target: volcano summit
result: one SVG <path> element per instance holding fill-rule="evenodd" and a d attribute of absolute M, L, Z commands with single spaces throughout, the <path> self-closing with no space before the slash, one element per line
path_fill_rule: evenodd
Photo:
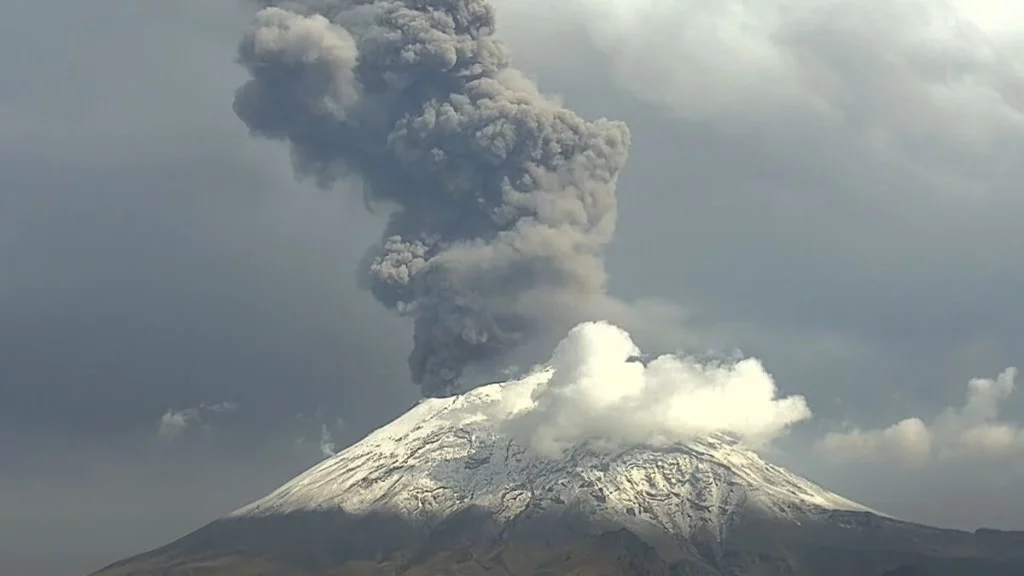
<path fill-rule="evenodd" d="M 882 575 L 893 569 L 939 575 L 1024 575 L 1024 534 L 987 531 L 968 533 L 905 523 L 843 498 L 764 460 L 751 448 L 809 414 L 801 397 L 775 399 L 774 383 L 756 365 L 709 366 L 667 355 L 644 365 L 630 360 L 639 353 L 626 333 L 606 323 L 578 325 L 558 347 L 550 362 L 520 380 L 480 387 L 459 396 L 427 399 L 348 449 L 324 461 L 263 498 L 163 548 L 107 567 L 97 575 L 436 575 L 631 574 L 750 575 Z M 729 402 L 733 394 L 747 398 L 732 421 L 710 413 Z M 677 423 L 690 409 L 704 412 L 706 418 Z M 672 375 L 671 395 L 659 380 Z"/>

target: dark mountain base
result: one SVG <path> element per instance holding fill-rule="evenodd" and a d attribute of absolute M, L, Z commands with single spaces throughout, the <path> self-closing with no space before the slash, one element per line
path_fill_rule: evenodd
<path fill-rule="evenodd" d="M 515 536 L 487 520 L 468 513 L 429 529 L 417 529 L 402 521 L 388 518 L 354 519 L 339 514 L 305 513 L 275 517 L 220 520 L 166 547 L 109 566 L 95 576 L 395 576 L 474 576 L 479 575 L 512 576 L 551 576 L 569 574 L 581 576 L 612 576 L 642 574 L 654 576 L 719 576 L 719 572 L 698 560 L 667 563 L 654 548 L 629 531 L 621 529 L 593 534 L 576 532 L 572 527 L 561 525 L 538 526 L 535 522 Z"/>
<path fill-rule="evenodd" d="M 749 518 L 732 529 L 725 543 L 698 538 L 667 545 L 613 526 L 600 526 L 569 510 L 525 516 L 502 526 L 485 512 L 470 510 L 433 526 L 412 524 L 396 517 L 372 516 L 357 518 L 329 511 L 219 520 L 163 548 L 118 563 L 98 572 L 97 576 L 556 576 L 981 576 L 1024 576 L 1024 533 L 987 531 L 970 533 L 919 526 L 861 513 L 834 513 L 819 520 L 798 524 Z"/>

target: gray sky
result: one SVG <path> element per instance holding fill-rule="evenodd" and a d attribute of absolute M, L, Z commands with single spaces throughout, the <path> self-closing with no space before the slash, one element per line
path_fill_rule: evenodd
<path fill-rule="evenodd" d="M 1024 367 L 1023 195 L 1024 105 L 1023 16 L 990 12 L 1013 3 L 973 0 L 960 30 L 923 9 L 957 2 L 838 1 L 808 13 L 802 0 L 764 2 L 760 12 L 725 9 L 740 2 L 570 1 L 555 13 L 537 0 L 499 0 L 499 24 L 521 67 L 586 117 L 624 119 L 634 135 L 630 160 L 620 183 L 620 226 L 608 260 L 613 293 L 628 298 L 664 298 L 686 310 L 685 330 L 703 347 L 738 348 L 761 359 L 786 393 L 805 394 L 815 417 L 778 445 L 770 457 L 843 494 L 897 516 L 944 525 L 1024 527 L 1024 437 L 1013 425 L 1024 421 L 1024 395 L 991 393 L 1002 428 L 969 410 L 940 414 L 964 405 L 971 378 L 994 379 L 1009 366 Z M 405 369 L 411 331 L 356 287 L 356 263 L 381 226 L 350 198 L 294 182 L 285 146 L 251 138 L 231 110 L 232 91 L 245 79 L 232 58 L 251 11 L 232 2 L 15 2 L 0 29 L 0 201 L 0 573 L 39 576 L 77 574 L 174 538 L 262 494 L 317 460 L 322 425 L 343 445 L 402 411 L 418 398 Z M 917 437 L 884 430 L 914 416 L 927 428 L 927 453 Z M 188 425 L 178 435 L 158 434 L 164 415 Z M 629 6 L 632 18 L 603 12 Z M 235 410 L 210 409 L 225 401 Z"/>

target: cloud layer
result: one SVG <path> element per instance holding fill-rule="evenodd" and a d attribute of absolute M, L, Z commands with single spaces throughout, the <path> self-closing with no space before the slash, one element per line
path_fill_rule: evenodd
<path fill-rule="evenodd" d="M 605 63 L 610 61 L 621 104 L 633 114 L 618 113 L 634 130 L 634 153 L 621 186 L 634 193 L 620 223 L 622 239 L 641 245 L 663 244 L 671 234 L 673 266 L 651 266 L 626 249 L 611 252 L 611 277 L 629 290 L 642 290 L 685 302 L 696 320 L 716 330 L 716 345 L 739 346 L 768 361 L 775 372 L 808 393 L 819 416 L 856 418 L 886 401 L 884 420 L 894 422 L 914 409 L 930 415 L 949 404 L 968 378 L 1018 364 L 1022 344 L 1020 295 L 1024 280 L 1016 248 L 1024 243 L 1018 216 L 1024 212 L 1024 166 L 1018 152 L 1023 144 L 1024 3 L 923 0 L 768 0 L 761 2 L 682 0 L 581 0 L 567 3 L 542 45 L 558 42 L 570 33 L 588 34 L 600 48 L 599 55 L 564 43 L 597 71 L 575 73 L 569 65 L 544 64 L 543 50 L 530 51 L 530 33 L 521 31 L 515 54 L 534 54 L 527 68 L 569 78 L 553 87 L 566 92 L 568 101 L 585 101 L 607 83 Z M 527 27 L 529 10 L 518 0 L 500 5 Z M 809 354 L 807 344 L 829 343 L 830 349 Z M 890 403 L 895 386 L 908 407 Z"/>
<path fill-rule="evenodd" d="M 667 445 L 715 432 L 729 433 L 753 445 L 764 444 L 784 433 L 790 426 L 812 416 L 803 396 L 779 397 L 775 383 L 757 359 L 749 358 L 734 362 L 701 362 L 689 357 L 662 355 L 645 363 L 640 351 L 626 331 L 606 322 L 587 322 L 574 327 L 557 347 L 541 375 L 505 385 L 503 408 L 514 412 L 505 422 L 509 432 L 541 454 L 556 457 L 567 448 L 585 442 L 611 450 L 640 445 Z M 526 386 L 530 398 L 521 404 L 514 401 Z"/>
<path fill-rule="evenodd" d="M 1024 453 L 1024 429 L 1018 424 L 1004 422 L 999 419 L 999 405 L 1013 393 L 1017 370 L 1011 366 L 994 379 L 974 379 L 969 382 L 964 406 L 947 408 L 928 424 L 919 418 L 907 418 L 885 429 L 866 430 L 856 429 L 839 433 L 830 433 L 816 445 L 817 450 L 829 459 L 837 461 L 863 461 L 880 459 L 919 465 L 935 460 L 945 460 L 969 457 L 1000 456 L 1015 453 Z"/>
<path fill-rule="evenodd" d="M 788 111 L 826 125 L 845 124 L 847 128 L 856 127 L 879 144 L 895 136 L 941 136 L 979 144 L 1022 129 L 1020 57 L 1013 54 L 1024 25 L 1024 10 L 995 2 L 932 0 L 767 0 L 763 2 L 686 0 L 606 1 L 578 0 L 571 4 L 590 29 L 596 43 L 607 50 L 621 84 L 643 98 L 667 106 L 682 116 L 750 119 Z M 911 142 L 890 141 L 885 144 L 903 145 Z M 652 53 L 662 54 L 664 58 L 650 59 Z"/>

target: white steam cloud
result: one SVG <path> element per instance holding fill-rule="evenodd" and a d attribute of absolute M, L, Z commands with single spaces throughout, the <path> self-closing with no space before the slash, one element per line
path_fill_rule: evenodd
<path fill-rule="evenodd" d="M 607 322 L 591 322 L 577 325 L 557 347 L 547 365 L 529 378 L 501 385 L 501 394 L 483 410 L 483 416 L 502 423 L 505 431 L 539 454 L 556 457 L 570 447 L 583 443 L 611 451 L 640 445 L 663 446 L 714 433 L 728 433 L 751 445 L 762 445 L 783 434 L 790 426 L 812 416 L 803 396 L 778 397 L 776 384 L 757 359 L 749 358 L 733 363 L 703 363 L 688 357 L 664 355 L 643 364 L 641 353 L 627 332 Z"/>
<path fill-rule="evenodd" d="M 319 445 L 322 457 L 327 458 L 336 455 L 338 451 L 337 446 L 333 439 L 332 435 L 326 424 L 321 425 L 321 436 Z"/>
<path fill-rule="evenodd" d="M 995 379 L 974 379 L 969 382 L 966 401 L 963 407 L 946 409 L 929 424 L 918 418 L 905 419 L 885 429 L 867 430 L 855 429 L 840 433 L 830 433 L 816 445 L 818 451 L 832 461 L 861 462 L 871 460 L 890 460 L 912 465 L 921 465 L 934 460 L 946 460 L 971 456 L 997 456 L 1024 452 L 1024 430 L 1020 425 L 999 421 L 999 404 L 1012 395 L 1017 369 L 1012 367 L 1005 370 Z"/>
<path fill-rule="evenodd" d="M 168 409 L 160 418 L 158 429 L 158 435 L 160 439 L 166 442 L 174 441 L 187 430 L 196 426 L 208 426 L 211 415 L 223 414 L 237 411 L 237 404 L 230 402 L 221 402 L 212 404 L 204 403 L 198 406 L 179 410 Z"/>
<path fill-rule="evenodd" d="M 159 423 L 158 434 L 160 438 L 166 441 L 170 441 L 178 437 L 196 418 L 196 414 L 194 409 L 188 409 L 179 411 L 169 410 L 162 415 Z"/>

